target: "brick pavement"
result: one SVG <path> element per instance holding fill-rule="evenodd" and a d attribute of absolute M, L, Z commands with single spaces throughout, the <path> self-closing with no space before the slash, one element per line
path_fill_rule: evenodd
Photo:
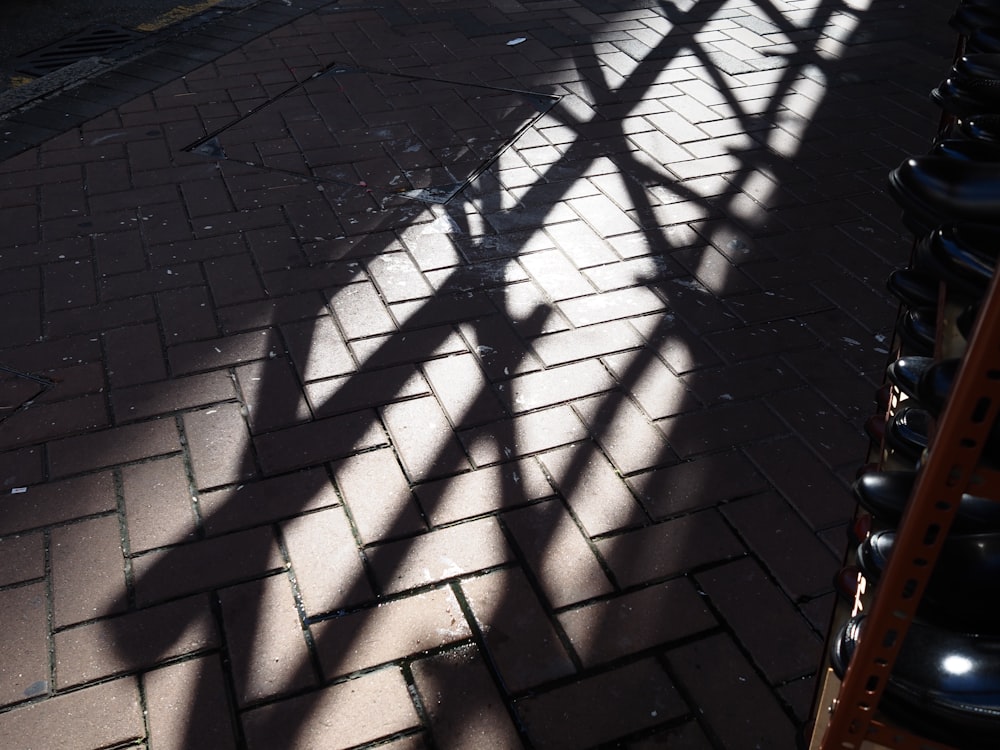
<path fill-rule="evenodd" d="M 895 311 L 882 282 L 909 250 L 883 182 L 888 168 L 925 147 L 936 120 L 926 96 L 950 57 L 947 2 L 829 1 L 383 0 L 379 3 L 265 1 L 179 36 L 96 78 L 0 119 L 0 384 L 0 561 L 0 733 L 7 748 L 591 747 L 790 748 L 808 712 L 850 503 L 845 486 L 866 452 L 861 425 L 872 410 Z"/>

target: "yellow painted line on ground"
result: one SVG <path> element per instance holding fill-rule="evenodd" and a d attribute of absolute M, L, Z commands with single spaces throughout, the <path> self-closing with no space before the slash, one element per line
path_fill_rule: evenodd
<path fill-rule="evenodd" d="M 177 6 L 151 21 L 137 26 L 133 29 L 142 32 L 154 32 L 160 30 L 201 13 L 220 3 L 223 0 L 204 0 L 195 4 Z M 36 77 L 15 74 L 9 77 L 6 87 L 15 88 L 26 85 L 35 81 Z"/>
<path fill-rule="evenodd" d="M 136 31 L 147 32 L 154 32 L 191 17 L 206 10 L 219 3 L 222 0 L 207 0 L 193 5 L 184 5 L 178 6 L 168 11 L 152 21 L 140 25 L 136 27 Z"/>

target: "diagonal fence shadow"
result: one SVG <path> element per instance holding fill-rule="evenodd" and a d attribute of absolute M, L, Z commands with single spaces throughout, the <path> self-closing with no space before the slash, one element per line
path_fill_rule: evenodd
<path fill-rule="evenodd" d="M 694 346 L 689 333 L 679 333 L 674 318 L 666 312 L 677 289 L 666 278 L 636 275 L 634 282 L 654 292 L 663 302 L 664 311 L 651 314 L 643 345 L 623 347 L 623 363 L 613 387 L 598 397 L 595 409 L 587 414 L 584 437 L 566 443 L 566 460 L 556 481 L 559 493 L 541 498 L 528 494 L 513 473 L 502 470 L 508 463 L 504 448 L 515 449 L 523 440 L 514 417 L 524 413 L 508 388 L 502 391 L 489 387 L 512 380 L 489 375 L 463 406 L 465 416 L 495 410 L 498 396 L 505 419 L 490 422 L 485 462 L 468 463 L 469 445 L 457 445 L 447 436 L 430 435 L 419 473 L 404 465 L 411 486 L 435 480 L 448 483 L 485 466 L 498 466 L 496 494 L 504 500 L 498 512 L 487 514 L 513 551 L 513 557 L 500 558 L 487 572 L 526 570 L 531 591 L 543 603 L 551 597 L 550 587 L 526 559 L 535 552 L 525 549 L 504 512 L 512 508 L 533 508 L 546 523 L 535 529 L 532 544 L 538 551 L 554 547 L 562 518 L 581 526 L 576 510 L 564 500 L 583 490 L 581 482 L 594 455 L 607 458 L 610 435 L 599 426 L 611 424 L 630 407 L 633 387 L 663 361 L 652 341 L 678 349 Z M 687 12 L 674 5 L 644 3 L 674 23 L 678 32 L 667 32 L 618 87 L 635 99 L 622 107 L 615 88 L 597 66 L 585 92 L 594 105 L 590 121 L 558 109 L 548 115 L 575 134 L 572 144 L 517 198 L 528 216 L 519 217 L 517 228 L 526 234 L 544 227 L 546 210 L 567 196 L 599 158 L 612 160 L 624 183 L 624 193 L 640 221 L 652 256 L 667 255 L 677 247 L 660 227 L 662 212 L 650 199 L 649 185 L 664 185 L 684 203 L 699 207 L 708 217 L 727 216 L 726 194 L 705 199 L 666 171 L 632 157 L 634 150 L 622 125 L 630 107 L 642 103 L 642 92 L 682 49 L 700 53 L 692 40 L 722 4 L 694 3 Z M 385 432 L 384 408 L 357 409 L 358 394 L 367 390 L 367 377 L 380 363 L 412 360 L 412 333 L 423 332 L 422 347 L 437 352 L 458 326 L 467 343 L 490 340 L 492 322 L 516 317 L 514 337 L 525 345 L 504 363 L 513 374 L 550 331 L 557 307 L 540 303 L 521 317 L 512 312 L 521 303 L 509 296 L 510 286 L 491 286 L 515 263 L 524 248 L 506 244 L 487 278 L 469 279 L 469 269 L 458 267 L 436 285 L 440 291 L 421 302 L 398 332 L 388 336 L 320 407 L 324 414 L 344 415 L 338 453 L 307 445 L 301 465 L 323 464 L 346 457 L 372 428 Z M 358 542 L 365 561 L 357 576 L 343 582 L 337 603 L 320 612 L 299 611 L 315 651 L 284 672 L 288 688 L 274 694 L 295 701 L 293 712 L 305 726 L 315 711 L 324 710 L 323 689 L 357 676 L 338 668 L 359 645 L 334 625 L 348 615 L 371 612 L 405 597 L 402 589 L 385 596 L 386 584 L 409 566 L 425 536 L 440 529 L 433 524 L 416 534 L 409 518 L 399 512 L 382 531 L 383 545 Z M 513 746 L 560 746 L 556 740 L 539 741 L 517 706 L 534 692 L 506 684 L 505 667 L 493 660 L 489 623 L 479 623 L 471 632 L 430 654 L 450 652 L 457 643 L 474 647 L 498 693 L 506 698 L 504 707 L 512 733 L 499 738 Z M 503 193 L 484 178 L 469 205 L 450 207 L 437 216 L 447 216 L 459 237 L 505 237 L 502 227 L 485 236 L 476 219 L 507 216 Z M 252 737 L 244 736 L 237 721 L 237 742 L 252 747 L 267 747 L 268 738 L 280 738 L 285 747 L 307 742 L 306 735 L 289 736 L 286 718 L 279 715 L 280 700 L 242 701 L 234 684 L 229 688 L 240 708 L 257 710 Z M 777 118 L 782 99 L 797 78 L 790 66 L 779 79 L 767 109 L 744 116 L 739 101 L 728 93 L 724 76 L 713 75 L 713 81 L 747 132 Z M 188 545 L 165 548 L 153 563 L 134 573 L 133 590 L 140 593 L 148 582 L 170 580 L 189 567 Z M 442 315 L 438 302 L 453 289 L 489 289 L 481 295 L 495 308 L 492 314 Z M 399 401 L 406 392 L 408 372 L 386 369 L 376 391 L 365 396 L 376 408 Z M 241 550 L 241 564 L 249 571 L 273 573 L 274 545 L 269 535 Z M 328 487 L 328 474 L 306 474 L 298 496 L 289 500 L 284 510 L 289 518 L 310 507 L 310 501 Z M 448 590 L 454 594 L 471 622 L 475 622 L 458 581 L 483 573 L 458 569 L 454 574 L 434 576 L 418 593 Z M 774 156 L 762 148 L 731 154 L 739 164 L 733 184 L 738 190 L 743 175 L 773 166 Z M 265 602 L 247 597 L 238 610 L 242 631 L 266 632 Z M 565 686 L 583 674 L 603 672 L 607 665 L 582 662 L 572 647 L 565 649 L 572 670 L 551 679 L 550 685 Z M 641 732 L 676 728 L 697 718 L 697 705 L 686 695 L 681 708 Z M 514 621 L 521 603 L 511 592 L 494 603 L 491 618 L 497 622 Z M 659 521 L 637 500 L 629 517 L 619 520 L 620 528 L 645 527 Z M 615 618 L 596 616 L 589 636 L 592 642 L 614 641 Z M 253 447 L 248 449 L 235 473 L 249 477 L 268 475 Z M 577 68 L 589 68 L 600 56 L 598 41 L 572 49 Z M 824 29 L 840 3 L 822 2 L 813 9 L 813 27 Z M 606 568 L 607 594 L 645 590 L 648 584 L 625 584 Z M 229 502 L 202 514 L 202 524 L 209 528 L 215 515 L 239 515 L 236 493 Z M 381 249 L 367 245 L 340 260 L 364 267 Z M 765 0 L 754 5 L 789 33 L 799 31 Z M 215 686 L 199 680 L 191 705 L 211 705 Z M 204 746 L 198 725 L 188 722 L 179 747 Z M 181 633 L 163 633 L 154 650 L 171 654 Z M 125 664 L 147 659 L 151 645 L 135 644 L 135 653 L 121 653 Z M 694 633 L 725 630 L 713 620 L 675 636 L 678 643 Z M 679 460 L 667 444 L 648 465 L 672 465 Z M 257 390 L 262 400 L 283 387 L 265 374 Z M 414 692 L 432 726 L 435 714 L 429 696 Z M 611 661 L 616 666 L 646 659 L 650 649 Z M 438 509 L 430 496 L 421 504 L 422 517 L 430 520 Z M 114 602 L 108 612 L 134 608 L 136 601 Z M 710 726 L 701 727 L 715 746 L 724 746 Z M 806 53 L 807 64 L 831 66 L 830 62 Z M 115 636 L 120 649 L 130 649 L 127 632 Z M 555 633 L 561 649 L 572 641 L 565 631 Z M 651 620 L 673 615 L 667 610 L 643 613 Z M 597 3 L 609 12 L 632 4 Z M 660 583 L 689 579 L 665 572 Z M 466 423 L 462 413 L 449 415 L 458 426 Z M 616 107 L 615 117 L 603 117 L 603 107 Z M 108 620 L 110 633 L 125 620 Z M 610 602 L 611 596 L 599 594 L 589 599 Z M 477 713 L 476 705 L 462 707 L 471 716 Z M 399 217 L 390 216 L 386 227 L 392 227 Z M 383 437 L 369 447 L 385 446 Z M 467 423 L 482 427 L 470 416 Z"/>

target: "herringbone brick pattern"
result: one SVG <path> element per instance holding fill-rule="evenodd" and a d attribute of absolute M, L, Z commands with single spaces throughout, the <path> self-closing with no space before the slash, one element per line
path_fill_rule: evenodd
<path fill-rule="evenodd" d="M 266 0 L 142 62 L 204 61 L 141 87 L 136 66 L 71 93 L 107 110 L 68 128 L 52 118 L 57 98 L 16 132 L 43 142 L 22 148 L 9 130 L 0 171 L 0 488 L 1 734 L 5 748 L 610 747 L 790 748 L 809 711 L 850 501 L 845 487 L 867 449 L 861 426 L 873 407 L 895 311 L 882 281 L 908 254 L 908 241 L 882 188 L 887 168 L 924 147 L 935 117 L 926 95 L 950 54 L 942 3 L 804 0 L 526 0 L 313 2 L 308 13 Z"/>

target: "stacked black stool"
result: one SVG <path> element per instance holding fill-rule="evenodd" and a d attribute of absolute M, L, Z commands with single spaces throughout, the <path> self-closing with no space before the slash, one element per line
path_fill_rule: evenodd
<path fill-rule="evenodd" d="M 897 532 L 943 411 L 947 408 L 968 345 L 981 315 L 997 315 L 984 305 L 1000 255 L 1000 1 L 964 0 L 950 20 L 959 37 L 953 66 L 930 96 L 941 109 L 941 124 L 930 150 L 905 161 L 889 174 L 889 191 L 903 211 L 902 220 L 915 239 L 910 264 L 890 275 L 886 285 L 900 303 L 893 355 L 877 398 L 877 413 L 867 424 L 874 451 L 852 487 L 860 512 L 850 530 L 851 562 L 837 577 L 837 589 L 856 604 L 851 617 L 831 636 L 830 661 L 834 672 L 842 679 L 865 626 L 861 597 L 876 592 L 897 543 Z M 877 706 L 895 725 L 931 741 L 927 746 L 989 750 L 1000 747 L 1000 491 L 988 483 L 983 494 L 963 493 L 926 584 Z M 981 445 L 980 462 L 1000 472 L 1000 425 Z"/>

